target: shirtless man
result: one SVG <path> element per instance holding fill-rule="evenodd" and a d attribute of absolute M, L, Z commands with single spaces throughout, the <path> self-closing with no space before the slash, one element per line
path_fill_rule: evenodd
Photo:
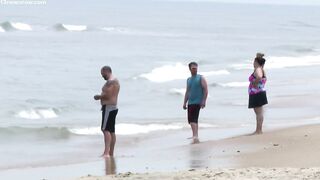
<path fill-rule="evenodd" d="M 95 95 L 94 98 L 96 100 L 100 100 L 100 102 L 102 106 L 101 111 L 102 109 L 102 118 L 101 129 L 104 135 L 105 149 L 103 154 L 101 155 L 106 158 L 107 158 L 114 155 L 114 149 L 116 141 L 115 128 L 115 122 L 116 116 L 118 112 L 117 104 L 120 87 L 119 81 L 112 75 L 112 71 L 110 67 L 108 66 L 104 66 L 101 70 L 101 74 L 103 78 L 107 81 L 102 88 L 102 91 L 100 95 Z"/>

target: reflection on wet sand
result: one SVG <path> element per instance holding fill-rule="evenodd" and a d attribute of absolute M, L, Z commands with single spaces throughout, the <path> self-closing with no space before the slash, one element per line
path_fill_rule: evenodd
<path fill-rule="evenodd" d="M 207 156 L 206 158 L 207 153 L 205 149 L 200 147 L 201 146 L 193 145 L 189 148 L 190 157 L 189 155 L 190 165 L 189 163 L 190 168 L 204 168 L 208 166 L 207 161 Z"/>
<path fill-rule="evenodd" d="M 108 175 L 112 174 L 116 174 L 116 162 L 114 157 L 107 157 L 109 158 L 105 158 L 105 174 Z"/>

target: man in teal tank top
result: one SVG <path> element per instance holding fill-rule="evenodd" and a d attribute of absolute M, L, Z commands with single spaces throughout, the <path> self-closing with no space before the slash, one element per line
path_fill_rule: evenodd
<path fill-rule="evenodd" d="M 208 89 L 206 80 L 205 79 L 202 75 L 197 74 L 198 65 L 196 62 L 192 62 L 190 63 L 189 64 L 189 69 L 191 73 L 191 78 L 190 76 L 187 80 L 187 86 L 184 99 L 183 109 L 187 109 L 188 113 L 188 123 L 190 124 L 192 131 L 193 136 L 192 134 L 193 143 L 197 143 L 199 142 L 198 135 L 198 120 L 200 109 L 205 107 L 208 93 Z"/>

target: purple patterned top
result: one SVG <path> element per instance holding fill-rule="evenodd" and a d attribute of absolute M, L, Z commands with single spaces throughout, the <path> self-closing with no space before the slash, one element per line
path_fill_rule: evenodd
<path fill-rule="evenodd" d="M 256 79 L 256 76 L 255 78 L 254 73 L 252 73 L 249 78 L 249 82 L 250 82 L 248 89 L 248 90 L 249 95 L 252 95 L 257 94 L 261 92 L 266 91 L 265 88 L 265 86 L 267 79 L 264 75 L 263 77 L 258 83 L 257 87 L 253 87 L 255 86 L 253 84 Z"/>

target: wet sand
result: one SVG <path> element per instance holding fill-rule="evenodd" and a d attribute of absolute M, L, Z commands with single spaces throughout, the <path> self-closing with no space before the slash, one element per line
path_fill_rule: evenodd
<path fill-rule="evenodd" d="M 81 180 L 106 179 L 210 179 L 301 179 L 305 178 L 310 179 L 320 179 L 320 125 L 306 125 L 308 126 L 295 127 L 286 129 L 270 131 L 260 135 L 244 135 L 221 140 L 210 140 L 202 142 L 198 144 L 188 144 L 164 149 L 160 152 L 153 152 L 154 159 L 148 159 L 149 163 L 145 164 L 136 163 L 135 166 L 140 166 L 145 168 L 145 172 L 126 171 L 117 174 L 116 170 L 112 171 L 112 164 L 106 164 L 105 170 L 109 171 L 111 175 L 101 176 L 87 175 L 76 179 Z M 167 165 L 167 168 L 153 169 L 151 164 Z M 188 163 L 189 167 L 179 166 L 179 164 L 184 164 Z"/>

